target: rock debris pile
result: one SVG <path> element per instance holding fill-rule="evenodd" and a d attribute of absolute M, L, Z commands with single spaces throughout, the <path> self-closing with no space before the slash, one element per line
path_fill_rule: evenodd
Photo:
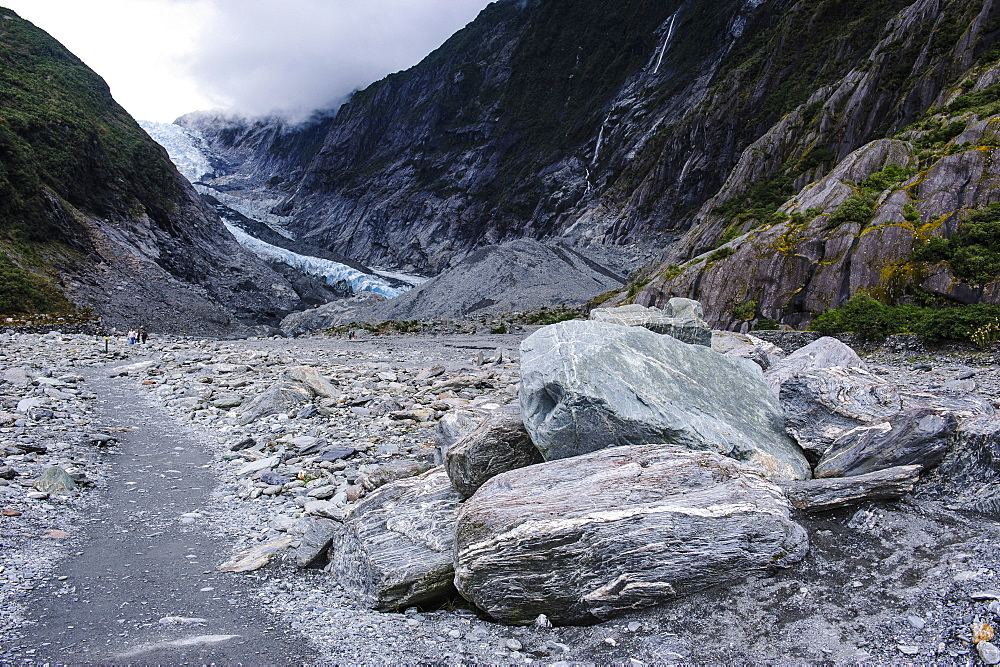
<path fill-rule="evenodd" d="M 141 359 L 109 359 L 84 336 L 8 337 L 3 379 L 5 452 L 0 497 L 7 522 L 30 503 L 53 508 L 68 533 L 86 480 L 101 480 L 99 462 L 115 435 L 88 422 L 87 372 L 123 377 L 144 397 L 215 439 L 219 506 L 208 509 L 232 539 L 232 557 L 218 567 L 228 572 L 275 572 L 261 594 L 320 643 L 342 641 L 346 617 L 372 620 L 368 608 L 406 629 L 426 652 L 438 646 L 443 660 L 620 659 L 639 655 L 643 661 L 789 658 L 850 660 L 972 657 L 996 665 L 991 630 L 1000 618 L 996 561 L 1000 556 L 1000 430 L 998 365 L 987 353 L 960 359 L 908 350 L 878 352 L 863 359 L 837 339 L 823 338 L 788 352 L 752 336 L 715 332 L 710 345 L 682 343 L 645 323 L 634 307 L 615 322 L 615 314 L 539 328 L 514 351 L 427 338 L 360 342 L 337 339 L 217 341 L 165 340 L 117 355 L 142 354 Z M 704 324 L 694 305 L 680 303 L 670 326 L 700 341 Z M 4 551 L 0 577 L 29 586 L 33 573 L 17 564 L 29 556 Z M 464 610 L 439 611 L 440 603 L 470 605 L 493 621 L 524 627 L 513 634 Z M 735 625 L 722 622 L 732 612 L 746 621 Z M 655 326 L 663 325 L 663 312 L 650 313 Z M 12 363 L 14 349 L 31 363 Z"/>

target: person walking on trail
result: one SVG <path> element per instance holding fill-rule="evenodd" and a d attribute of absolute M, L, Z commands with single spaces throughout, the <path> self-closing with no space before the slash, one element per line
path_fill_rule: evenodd
<path fill-rule="evenodd" d="M 144 345 L 147 343 L 148 337 L 148 333 L 144 326 L 139 330 L 139 342 Z"/>
<path fill-rule="evenodd" d="M 136 344 L 138 336 L 138 332 L 134 329 L 129 329 L 127 336 L 129 346 L 131 346 Z"/>

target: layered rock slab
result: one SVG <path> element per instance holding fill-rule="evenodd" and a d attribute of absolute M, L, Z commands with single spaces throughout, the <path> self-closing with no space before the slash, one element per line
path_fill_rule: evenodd
<path fill-rule="evenodd" d="M 623 446 L 508 472 L 489 480 L 461 509 L 456 530 L 455 583 L 461 594 L 502 623 L 528 624 L 542 613 L 558 624 L 589 623 L 673 599 L 704 588 L 740 579 L 750 573 L 788 567 L 802 559 L 809 548 L 805 531 L 790 519 L 790 508 L 780 488 L 739 462 L 712 452 L 696 452 L 670 445 Z"/>
<path fill-rule="evenodd" d="M 838 367 L 818 369 L 798 375 L 784 382 L 780 387 L 779 398 L 784 412 L 786 429 L 802 449 L 812 464 L 817 463 L 838 438 L 848 431 L 902 411 L 904 402 L 895 386 L 875 376 L 862 368 Z"/>
<path fill-rule="evenodd" d="M 950 445 L 950 438 L 959 423 L 953 413 L 922 406 L 903 411 L 886 419 L 848 431 L 837 439 L 815 467 L 816 478 L 844 477 L 869 473 L 896 466 L 918 465 L 925 469 L 934 466 L 943 458 Z"/>
<path fill-rule="evenodd" d="M 452 590 L 453 568 L 454 528 L 461 498 L 453 489 L 443 468 L 439 467 L 417 476 L 397 481 L 377 489 L 351 510 L 333 536 L 327 568 L 338 580 L 347 592 L 362 604 L 376 610 L 389 611 L 438 597 Z"/>
<path fill-rule="evenodd" d="M 763 379 L 760 368 L 751 361 L 719 354 L 706 347 L 687 344 L 645 329 L 590 321 L 572 321 L 541 328 L 522 342 L 520 399 L 524 424 L 535 445 L 546 460 L 566 458 L 618 445 L 673 443 L 689 449 L 714 451 L 751 464 L 772 480 L 807 479 L 812 475 L 804 454 L 786 434 L 779 402 Z"/>

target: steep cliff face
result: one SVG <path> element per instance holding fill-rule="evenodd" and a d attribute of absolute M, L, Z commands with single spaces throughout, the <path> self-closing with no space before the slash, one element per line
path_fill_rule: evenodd
<path fill-rule="evenodd" d="M 995 2 L 918 2 L 911 5 L 893 19 L 869 57 L 835 84 L 819 90 L 745 151 L 723 188 L 699 210 L 694 227 L 671 250 L 663 263 L 643 277 L 648 284 L 635 299 L 649 306 L 679 295 L 702 299 L 713 325 L 733 328 L 746 327 L 762 317 L 794 325 L 807 324 L 815 314 L 843 304 L 852 295 L 863 290 L 885 301 L 999 302 L 1000 286 L 996 269 L 973 270 L 947 252 L 935 252 L 934 247 L 962 244 L 964 220 L 985 215 L 978 210 L 1000 199 L 993 151 L 997 144 L 998 80 L 996 30 L 1000 23 Z M 893 134 L 895 139 L 881 139 L 856 147 L 857 140 Z M 976 253 L 988 252 L 989 241 L 976 245 Z"/>
<path fill-rule="evenodd" d="M 273 320 L 300 303 L 290 285 L 259 261 L 243 251 L 172 165 L 166 155 L 113 100 L 105 83 L 59 43 L 9 10 L 0 8 L 0 251 L 4 265 L 38 288 L 5 301 L 5 310 L 51 309 L 69 302 L 93 308 L 111 324 L 144 324 L 150 328 L 216 332 L 239 325 L 238 319 Z"/>
<path fill-rule="evenodd" d="M 925 171 L 938 161 L 918 153 L 951 145 L 922 139 L 954 121 L 927 112 L 959 93 L 988 88 L 994 76 L 981 69 L 997 60 L 1000 20 L 994 0 L 708 0 L 630 0 L 611 4 L 590 0 L 500 0 L 413 69 L 389 77 L 354 95 L 324 126 L 305 129 L 312 139 L 325 131 L 318 151 L 287 163 L 287 179 L 270 192 L 284 200 L 273 209 L 299 237 L 371 264 L 438 272 L 482 246 L 518 237 L 559 238 L 575 244 L 640 244 L 664 249 L 662 265 L 643 274 L 628 292 L 644 303 L 659 303 L 675 293 L 707 300 L 713 323 L 738 326 L 745 313 L 799 322 L 871 283 L 849 273 L 866 264 L 875 275 L 874 249 L 898 245 L 897 259 L 911 251 L 899 233 L 871 246 L 842 239 L 816 250 L 814 232 L 802 219 L 830 218 L 860 181 L 900 159 L 900 167 Z M 789 202 L 802 189 L 829 175 L 851 155 L 838 196 L 824 202 L 823 217 L 805 193 Z M 756 236 L 787 222 L 795 229 L 775 231 L 783 242 L 707 256 L 753 229 Z M 876 144 L 868 158 L 853 152 L 897 134 L 914 122 L 926 123 L 899 137 L 916 157 Z M 934 173 L 940 188 L 955 189 L 944 165 Z M 796 234 L 806 237 L 809 252 L 788 241 Z M 937 229 L 942 234 L 956 231 L 959 218 Z M 848 243 L 839 264 L 831 263 L 840 243 Z M 871 234 L 868 218 L 851 239 Z M 788 274 L 777 288 L 756 285 Z M 855 264 L 852 254 L 860 248 L 866 259 Z M 825 278 L 812 286 L 816 272 L 823 268 Z M 779 246 L 794 260 L 775 256 Z M 989 201 L 988 187 L 975 201 Z M 971 288 L 987 299 L 990 289 Z"/>

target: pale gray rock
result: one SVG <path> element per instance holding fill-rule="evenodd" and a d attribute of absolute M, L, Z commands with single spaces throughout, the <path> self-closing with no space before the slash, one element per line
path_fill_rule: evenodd
<path fill-rule="evenodd" d="M 701 306 L 698 302 L 689 299 L 673 298 L 663 308 L 649 307 L 633 304 L 610 308 L 598 308 L 591 311 L 589 320 L 627 326 L 640 326 L 659 334 L 668 335 L 687 343 L 711 346 L 712 331 L 704 321 Z"/>
<path fill-rule="evenodd" d="M 336 387 L 315 368 L 304 366 L 297 366 L 286 369 L 286 375 L 291 379 L 300 382 L 310 389 L 315 395 L 324 398 L 329 398 L 337 396 L 339 392 Z"/>
<path fill-rule="evenodd" d="M 671 442 L 691 449 L 714 451 L 749 463 L 772 479 L 806 479 L 812 475 L 803 453 L 785 433 L 780 404 L 763 379 L 759 367 L 747 360 L 720 355 L 703 346 L 686 344 L 641 328 L 588 321 L 572 321 L 541 328 L 521 343 L 522 378 L 520 395 L 524 424 L 534 443 L 546 460 L 570 457 L 617 445 Z"/>
<path fill-rule="evenodd" d="M 774 344 L 752 335 L 728 331 L 713 331 L 711 348 L 715 351 L 722 354 L 749 359 L 766 371 L 785 356 L 783 350 Z"/>
<path fill-rule="evenodd" d="M 792 505 L 798 509 L 810 512 L 821 512 L 840 508 L 866 501 L 896 499 L 913 490 L 923 468 L 919 465 L 895 467 L 855 476 L 839 478 L 817 479 L 780 483 Z"/>
<path fill-rule="evenodd" d="M 338 530 L 340 523 L 324 518 L 322 519 L 309 519 L 307 526 L 301 537 L 300 544 L 294 551 L 295 564 L 301 568 L 308 567 L 319 561 L 325 564 L 325 556 L 335 533 Z"/>
<path fill-rule="evenodd" d="M 790 519 L 790 508 L 780 488 L 741 463 L 712 452 L 696 452 L 670 445 L 642 445 L 610 448 L 590 454 L 518 469 L 494 477 L 461 507 L 456 532 L 456 586 L 462 595 L 502 623 L 529 624 L 542 613 L 559 624 L 592 622 L 680 597 L 701 589 L 795 564 L 804 557 L 809 544 L 805 531 Z"/>
<path fill-rule="evenodd" d="M 500 473 L 541 462 L 542 458 L 524 427 L 519 405 L 510 405 L 497 409 L 476 429 L 449 448 L 444 461 L 445 468 L 453 486 L 463 498 L 471 497 L 483 483 Z"/>
<path fill-rule="evenodd" d="M 462 438 L 474 431 L 488 416 L 489 412 L 482 410 L 461 409 L 448 411 L 436 424 L 434 436 L 437 444 L 437 455 L 439 464 L 443 463 L 445 456 L 452 445 Z"/>
<path fill-rule="evenodd" d="M 394 610 L 438 597 L 452 589 L 454 532 L 460 497 L 453 489 L 443 468 L 438 467 L 418 476 L 394 482 L 375 491 L 351 509 L 333 539 L 330 562 L 327 567 L 348 593 L 365 606 L 383 611 Z"/>
<path fill-rule="evenodd" d="M 896 387 L 863 369 L 838 366 L 830 368 L 823 368 L 797 375 L 783 383 L 780 388 L 779 397 L 784 414 L 786 430 L 803 450 L 810 462 L 815 465 L 836 439 L 849 430 L 898 413 L 903 409 L 903 401 Z"/>
<path fill-rule="evenodd" d="M 959 423 L 953 413 L 934 410 L 925 406 L 909 409 L 870 425 L 855 428 L 837 438 L 815 468 L 815 477 L 843 477 L 863 474 L 886 468 L 905 465 L 919 465 L 924 469 L 932 467 L 940 461 L 948 450 L 950 437 Z"/>
<path fill-rule="evenodd" d="M 823 368 L 837 367 L 866 368 L 866 364 L 849 346 L 832 337 L 823 337 L 800 348 L 767 370 L 763 375 L 775 393 L 779 392 L 781 384 L 797 375 Z"/>
<path fill-rule="evenodd" d="M 59 466 L 52 466 L 45 470 L 38 480 L 35 481 L 34 486 L 38 491 L 49 493 L 54 493 L 62 491 L 71 491 L 76 489 L 77 485 L 67 471 Z"/>
<path fill-rule="evenodd" d="M 991 642 L 987 641 L 980 641 L 976 646 L 977 651 L 984 664 L 989 665 L 993 665 L 1000 664 L 1000 648 Z"/>
<path fill-rule="evenodd" d="M 312 400 L 313 396 L 312 392 L 301 384 L 288 382 L 278 382 L 270 387 L 243 406 L 239 419 L 239 424 L 247 424 L 267 415 L 286 412 Z"/>

